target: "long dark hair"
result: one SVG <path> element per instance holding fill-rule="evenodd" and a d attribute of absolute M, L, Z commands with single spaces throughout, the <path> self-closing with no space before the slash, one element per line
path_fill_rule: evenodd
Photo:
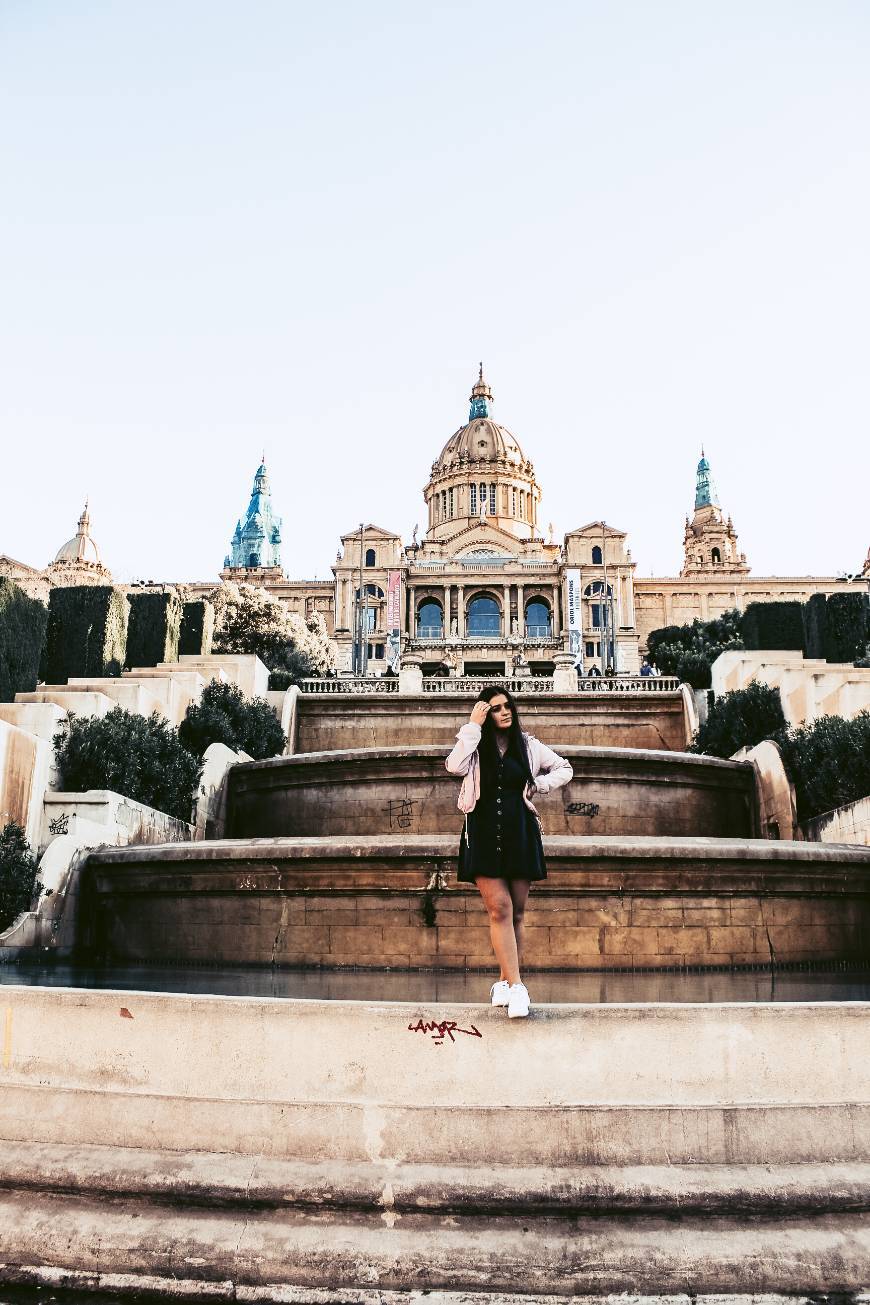
<path fill-rule="evenodd" d="M 486 685 L 479 693 L 477 701 L 490 703 L 495 696 L 504 695 L 512 714 L 511 724 L 507 732 L 508 740 L 506 755 L 512 756 L 520 765 L 527 779 L 532 780 L 531 770 L 515 699 L 505 687 L 497 684 Z M 483 769 L 491 775 L 498 766 L 499 754 L 496 738 L 497 732 L 490 713 L 484 722 L 478 751 Z"/>

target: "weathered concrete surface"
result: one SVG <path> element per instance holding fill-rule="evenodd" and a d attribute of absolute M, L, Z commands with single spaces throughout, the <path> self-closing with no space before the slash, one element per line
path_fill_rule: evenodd
<path fill-rule="evenodd" d="M 40 849 L 45 849 L 57 835 L 74 832 L 77 819 L 83 819 L 91 824 L 104 827 L 106 833 L 99 841 L 114 845 L 131 843 L 163 846 L 190 840 L 193 832 L 193 825 L 110 790 L 89 790 L 84 792 L 55 791 L 45 794 L 39 843 Z"/>
<path fill-rule="evenodd" d="M 123 1275 L 127 1290 L 161 1279 L 213 1291 L 259 1288 L 271 1299 L 361 1300 L 360 1285 L 379 1293 L 420 1291 L 568 1297 L 613 1292 L 856 1291 L 870 1265 L 870 1081 L 868 1005 L 549 1007 L 518 1026 L 490 1007 L 300 1002 L 12 987 L 3 990 L 6 1037 L 0 1105 L 0 1280 L 46 1282 L 45 1272 Z"/>
<path fill-rule="evenodd" d="M 340 966 L 473 968 L 493 965 L 487 922 L 476 889 L 455 883 L 457 837 L 404 837 L 400 839 L 267 839 L 184 844 L 161 848 L 102 849 L 89 857 L 91 935 L 80 940 L 113 959 Z M 584 969 L 760 964 L 804 961 L 865 960 L 870 956 L 870 849 L 755 840 L 651 839 L 546 838 L 549 878 L 533 888 L 526 913 L 526 967 Z M 423 905 L 434 911 L 434 924 L 426 924 Z"/>
<path fill-rule="evenodd" d="M 806 840 L 812 842 L 855 844 L 861 846 L 870 847 L 870 797 L 866 797 L 848 805 L 838 808 L 807 822 L 801 826 L 801 832 Z"/>
<path fill-rule="evenodd" d="M 230 837 L 365 835 L 439 834 L 462 825 L 457 806 L 459 780 L 445 771 L 445 752 L 439 747 L 396 747 L 361 751 L 302 754 L 235 766 L 229 776 L 228 833 Z M 574 768 L 574 780 L 554 793 L 535 798 L 546 834 L 753 837 L 757 832 L 757 804 L 754 771 L 750 764 L 682 753 L 568 746 L 561 749 Z"/>
<path fill-rule="evenodd" d="M 541 1007 L 521 1027 L 490 1007 L 274 1000 L 14 987 L 3 987 L 7 1049 L 0 1100 L 0 1138 L 11 1142 L 219 1152 L 313 1162 L 508 1168 L 602 1165 L 865 1163 L 870 1159 L 870 1024 L 866 1004 Z M 812 1048 L 813 1074 L 805 1073 L 807 1048 Z"/>
<path fill-rule="evenodd" d="M 300 694 L 294 710 L 294 753 L 402 746 L 439 746 L 445 755 L 453 745 L 458 728 L 467 721 L 475 698 L 421 693 L 417 695 L 340 695 Z M 679 692 L 671 693 L 638 693 L 634 698 L 602 694 L 572 694 L 522 698 L 519 704 L 523 728 L 558 750 L 566 746 L 617 747 L 680 751 L 690 742 L 686 730 L 684 702 Z"/>
<path fill-rule="evenodd" d="M 42 814 L 42 803 L 53 772 L 53 750 L 50 743 L 30 732 L 0 719 L 0 830 L 9 822 L 15 822 L 23 828 L 29 843 L 35 848 L 38 840 Z"/>

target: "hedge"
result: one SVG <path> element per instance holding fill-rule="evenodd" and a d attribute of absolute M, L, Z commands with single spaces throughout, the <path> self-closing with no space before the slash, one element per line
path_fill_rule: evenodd
<path fill-rule="evenodd" d="M 790 650 L 804 651 L 804 626 L 801 602 L 781 602 L 752 602 L 747 607 L 741 620 L 741 634 L 744 645 L 747 649 L 759 651 Z"/>
<path fill-rule="evenodd" d="M 64 588 L 53 588 L 50 593 L 46 642 L 40 673 L 42 679 L 49 684 L 62 684 L 72 677 L 87 678 L 119 675 L 125 662 L 128 613 L 128 601 L 121 590 L 108 586 L 75 586 Z"/>
<path fill-rule="evenodd" d="M 870 641 L 870 595 L 859 592 L 838 592 L 828 597 L 826 608 L 826 624 L 825 657 L 828 662 L 851 663 L 867 654 Z"/>
<path fill-rule="evenodd" d="M 190 821 L 201 769 L 198 761 L 180 742 L 176 730 L 156 712 L 148 718 L 116 707 L 103 717 L 75 717 L 53 738 L 61 790 L 80 792 L 96 789 L 110 790 L 185 821 Z"/>
<path fill-rule="evenodd" d="M 182 616 L 182 605 L 175 593 L 135 592 L 128 594 L 129 612 L 126 658 L 126 665 L 130 667 L 154 667 L 163 662 L 178 662 L 179 639 Z"/>
<path fill-rule="evenodd" d="M 213 604 L 207 600 L 203 599 L 183 603 L 179 643 L 179 656 L 206 656 L 211 654 L 215 620 Z"/>
<path fill-rule="evenodd" d="M 827 597 L 824 593 L 813 594 L 803 606 L 804 640 L 804 652 L 807 659 L 826 659 L 828 644 Z"/>
<path fill-rule="evenodd" d="M 37 685 L 39 668 L 48 619 L 48 610 L 42 602 L 29 598 L 13 581 L 0 577 L 0 701 L 13 702 L 17 692 L 31 692 Z"/>
<path fill-rule="evenodd" d="M 37 862 L 27 841 L 24 828 L 11 821 L 0 832 L 0 932 L 9 927 L 20 913 L 29 909 L 37 886 Z"/>

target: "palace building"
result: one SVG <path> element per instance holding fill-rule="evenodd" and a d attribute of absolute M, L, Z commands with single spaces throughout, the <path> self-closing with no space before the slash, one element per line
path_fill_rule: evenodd
<path fill-rule="evenodd" d="M 262 586 L 305 619 L 320 614 L 337 646 L 339 670 L 380 674 L 410 654 L 420 659 L 424 672 L 499 676 L 520 668 L 539 675 L 553 674 L 556 654 L 571 652 L 578 668 L 637 672 L 651 630 L 713 617 L 753 601 L 806 601 L 812 594 L 870 587 L 870 555 L 853 577 L 761 577 L 752 575 L 731 518 L 723 511 L 704 449 L 697 467 L 693 516 L 684 520 L 684 561 L 678 576 L 638 577 L 625 532 L 598 519 L 570 530 L 557 543 L 550 525 L 545 539 L 538 520 L 541 491 L 533 465 L 516 436 L 492 417 L 493 394 L 481 367 L 470 394 L 468 420 L 447 439 L 431 466 L 423 494 L 427 514 L 425 535 L 405 543 L 396 532 L 369 522 L 342 535 L 331 580 L 289 579 L 281 565 L 281 519 L 274 510 L 265 455 L 257 468 L 247 509 L 233 530 L 220 578 Z M 75 533 L 43 571 L 0 554 L 0 572 L 45 600 L 52 584 L 113 583 L 92 537 L 87 504 Z M 206 595 L 215 581 L 186 585 L 194 594 Z"/>
<path fill-rule="evenodd" d="M 287 581 L 277 562 L 264 568 L 264 555 L 246 542 L 253 510 L 263 532 L 271 518 L 265 462 L 259 468 L 245 526 L 238 524 L 222 577 L 263 585 L 302 615 L 321 612 L 337 645 L 340 670 L 382 674 L 401 655 L 413 654 L 422 660 L 424 672 L 499 676 L 525 665 L 535 674 L 553 674 L 555 654 L 572 651 L 579 668 L 636 672 L 651 629 L 710 618 L 754 600 L 805 600 L 817 592 L 831 593 L 850 586 L 846 579 L 833 577 L 752 577 L 731 519 L 723 512 L 704 451 L 697 466 L 694 512 L 684 529 L 684 564 L 678 577 L 638 578 L 625 532 L 599 520 L 574 528 L 556 542 L 550 526 L 546 540 L 537 521 L 541 492 L 533 466 L 515 435 L 492 418 L 493 394 L 481 367 L 471 395 L 467 422 L 451 435 L 432 464 L 423 495 L 427 511 L 425 536 L 406 542 L 392 530 L 370 523 L 344 534 L 333 569 L 334 581 Z"/>

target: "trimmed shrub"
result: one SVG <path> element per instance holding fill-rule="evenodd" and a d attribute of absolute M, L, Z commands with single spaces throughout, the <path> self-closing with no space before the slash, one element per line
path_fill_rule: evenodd
<path fill-rule="evenodd" d="M 182 610 L 181 602 L 174 593 L 134 592 L 128 594 L 129 610 L 126 657 L 126 665 L 130 667 L 154 667 L 163 662 L 176 662 L 178 658 Z"/>
<path fill-rule="evenodd" d="M 66 588 L 53 588 L 50 593 L 46 642 L 40 675 L 47 684 L 62 684 L 72 677 L 98 677 L 119 675 L 125 662 L 128 613 L 127 599 L 122 591 L 110 586 L 74 586 Z"/>
<path fill-rule="evenodd" d="M 825 659 L 830 662 L 850 663 L 866 655 L 870 641 L 870 595 L 859 592 L 839 592 L 828 597 L 826 607 L 826 618 Z"/>
<path fill-rule="evenodd" d="M 740 628 L 744 646 L 748 649 L 759 651 L 792 650 L 804 651 L 804 628 L 802 605 L 798 602 L 753 602 L 748 605 L 743 615 Z"/>
<path fill-rule="evenodd" d="M 825 659 L 827 647 L 827 595 L 819 593 L 813 595 L 803 606 L 804 642 L 804 655 L 810 659 Z"/>
<path fill-rule="evenodd" d="M 798 820 L 805 821 L 870 795 L 870 711 L 865 711 L 852 719 L 830 716 L 821 717 L 811 724 L 788 731 L 784 736 L 777 738 L 786 766 L 795 788 Z"/>
<path fill-rule="evenodd" d="M 203 599 L 183 602 L 178 654 L 188 656 L 207 656 L 211 654 L 215 623 L 214 606 L 207 600 Z"/>
<path fill-rule="evenodd" d="M 786 722 L 781 704 L 779 690 L 754 681 L 745 688 L 722 695 L 711 706 L 707 720 L 699 729 L 688 751 L 727 758 L 743 747 L 751 747 L 765 739 L 778 738 L 786 729 Z"/>
<path fill-rule="evenodd" d="M 48 610 L 42 602 L 29 598 L 13 581 L 0 577 L 0 701 L 13 702 L 17 692 L 31 692 L 36 686 L 48 619 Z"/>
<path fill-rule="evenodd" d="M 29 909 L 37 886 L 37 861 L 26 838 L 24 828 L 11 821 L 0 832 L 0 932 L 8 928 L 19 914 Z"/>
<path fill-rule="evenodd" d="M 93 717 L 72 718 L 67 726 L 55 735 L 54 744 L 61 789 L 78 792 L 94 789 L 110 790 L 185 821 L 190 821 L 201 769 L 198 761 L 180 742 L 176 730 L 156 712 L 148 718 L 117 707 L 101 718 Z"/>
<path fill-rule="evenodd" d="M 219 741 L 235 751 L 244 751 L 256 760 L 283 754 L 286 740 L 276 713 L 264 698 L 246 699 L 237 686 L 213 681 L 204 690 L 199 704 L 190 706 L 179 728 L 179 741 L 195 756 L 201 758 L 209 745 Z"/>

